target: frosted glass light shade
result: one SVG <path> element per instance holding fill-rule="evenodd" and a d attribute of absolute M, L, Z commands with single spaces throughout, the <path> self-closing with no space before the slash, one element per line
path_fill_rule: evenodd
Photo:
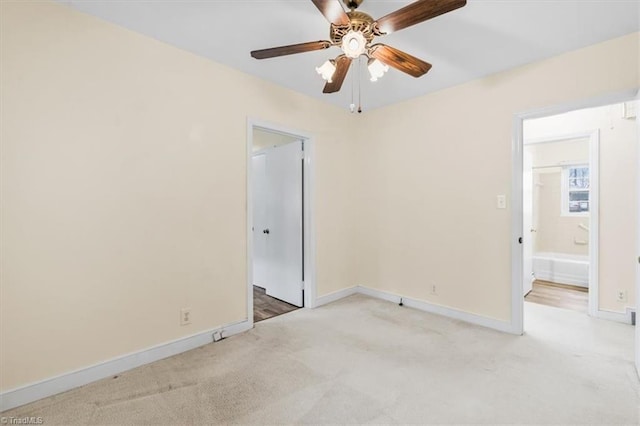
<path fill-rule="evenodd" d="M 316 72 L 321 75 L 323 79 L 330 83 L 332 82 L 332 78 L 335 72 L 336 68 L 335 64 L 333 60 L 327 60 L 322 66 L 318 67 L 316 67 Z"/>
<path fill-rule="evenodd" d="M 378 78 L 382 77 L 389 69 L 389 67 L 378 60 L 374 59 L 369 61 L 368 65 L 368 69 L 371 77 L 370 81 L 374 82 L 378 80 Z"/>

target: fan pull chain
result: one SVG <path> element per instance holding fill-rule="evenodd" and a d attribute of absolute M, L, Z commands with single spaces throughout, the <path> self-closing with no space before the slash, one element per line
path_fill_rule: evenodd
<path fill-rule="evenodd" d="M 361 57 L 359 57 L 358 60 L 358 109 L 358 113 L 362 113 L 361 100 Z"/>
<path fill-rule="evenodd" d="M 355 112 L 354 94 L 355 88 L 355 69 L 354 71 L 355 66 L 353 62 L 352 62 L 350 66 L 351 68 L 351 81 L 352 79 L 351 86 L 351 95 L 350 112 L 353 113 Z"/>

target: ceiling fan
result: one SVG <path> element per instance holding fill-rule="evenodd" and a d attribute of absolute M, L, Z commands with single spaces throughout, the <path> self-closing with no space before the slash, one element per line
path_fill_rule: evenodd
<path fill-rule="evenodd" d="M 374 38 L 398 31 L 467 5 L 465 0 L 418 0 L 375 21 L 370 15 L 356 10 L 364 0 L 341 0 L 351 10 L 346 13 L 339 0 L 311 0 L 330 23 L 330 40 L 323 40 L 251 51 L 251 57 L 258 59 L 264 59 L 326 49 L 335 46 L 340 47 L 343 53 L 336 58 L 326 62 L 315 70 L 327 81 L 323 93 L 339 92 L 353 59 L 365 55 L 368 59 L 368 68 L 373 82 L 380 77 L 391 67 L 417 78 L 425 74 L 431 69 L 432 65 L 422 60 L 397 49 L 380 43 L 372 44 Z"/>

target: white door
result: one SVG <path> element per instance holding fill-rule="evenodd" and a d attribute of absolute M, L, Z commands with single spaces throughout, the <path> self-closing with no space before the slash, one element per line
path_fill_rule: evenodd
<path fill-rule="evenodd" d="M 523 229 L 522 233 L 523 239 L 523 295 L 526 296 L 532 290 L 533 278 L 533 237 L 532 239 L 533 228 L 533 162 L 531 153 L 525 148 L 523 152 Z"/>
<path fill-rule="evenodd" d="M 253 285 L 266 288 L 268 278 L 267 239 L 266 228 L 267 230 L 267 192 L 266 155 L 262 153 L 252 156 L 253 208 Z"/>
<path fill-rule="evenodd" d="M 254 268 L 254 284 L 264 287 L 267 294 L 299 307 L 303 307 L 303 278 L 302 183 L 302 141 L 297 141 L 261 151 L 260 155 L 264 158 L 264 172 L 260 183 L 254 181 L 254 212 L 260 212 L 262 207 L 256 204 L 263 203 L 265 220 L 264 225 L 259 224 L 258 219 L 254 213 Z M 264 249 L 264 261 L 261 266 L 255 261 L 261 257 L 255 250 Z M 257 161 L 258 173 L 254 173 L 254 180 L 260 174 L 261 161 L 254 156 L 254 167 Z M 262 196 L 257 193 L 262 192 Z"/>

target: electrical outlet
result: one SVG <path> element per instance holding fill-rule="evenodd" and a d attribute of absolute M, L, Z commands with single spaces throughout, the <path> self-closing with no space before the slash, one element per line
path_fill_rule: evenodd
<path fill-rule="evenodd" d="M 436 295 L 437 295 L 437 288 L 435 284 L 432 284 L 431 287 L 431 294 Z"/>
<path fill-rule="evenodd" d="M 191 323 L 191 315 L 190 308 L 182 308 L 180 312 L 180 325 L 182 326 L 187 325 Z"/>
<path fill-rule="evenodd" d="M 627 298 L 626 295 L 626 291 L 622 290 L 618 290 L 617 293 L 617 301 L 622 302 L 626 302 Z"/>

